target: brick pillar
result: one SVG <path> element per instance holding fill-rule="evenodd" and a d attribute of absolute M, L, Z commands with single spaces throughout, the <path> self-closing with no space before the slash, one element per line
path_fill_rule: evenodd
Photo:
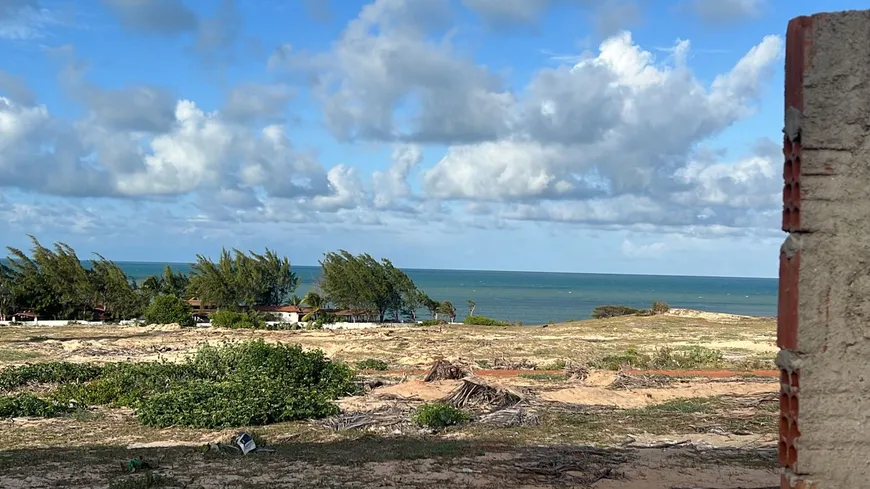
<path fill-rule="evenodd" d="M 782 467 L 781 489 L 870 489 L 870 275 L 870 10 L 815 15 L 791 20 L 787 28 L 785 74 L 784 182 L 782 228 L 788 235 L 780 251 L 777 363 L 781 371 L 779 463 Z"/>

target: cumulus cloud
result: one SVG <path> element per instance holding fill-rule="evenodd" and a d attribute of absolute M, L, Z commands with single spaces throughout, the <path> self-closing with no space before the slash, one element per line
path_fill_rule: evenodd
<path fill-rule="evenodd" d="M 665 230 L 693 235 L 730 235 L 763 228 L 775 222 L 779 176 L 776 144 L 766 139 L 738 154 L 717 154 L 702 147 L 730 126 L 751 115 L 783 49 L 779 36 L 764 37 L 733 66 L 706 83 L 689 66 L 691 43 L 678 39 L 664 61 L 636 43 L 628 31 L 603 39 L 596 52 L 565 65 L 533 71 L 519 88 L 455 48 L 446 32 L 452 14 L 448 0 L 377 0 L 362 9 L 326 53 L 295 52 L 288 44 L 278 47 L 268 61 L 269 70 L 299 72 L 314 82 L 311 92 L 322 109 L 323 124 L 339 140 L 393 147 L 392 155 L 377 172 L 365 173 L 351 161 L 321 162 L 317 153 L 292 139 L 283 123 L 293 91 L 284 83 L 244 82 L 229 89 L 219 110 L 205 110 L 199 101 L 180 99 L 169 89 L 140 84 L 109 90 L 83 81 L 83 68 L 69 69 L 71 93 L 88 108 L 85 118 L 71 123 L 55 116 L 0 76 L 0 145 L 0 186 L 50 194 L 125 199 L 131 202 L 185 202 L 197 223 L 209 221 L 310 223 L 340 221 L 349 226 L 393 225 L 398 218 L 412 224 L 449 221 L 475 227 L 502 227 L 532 222 L 566 223 L 604 229 Z M 536 3 L 505 3 L 496 8 L 534 11 Z M 632 254 L 655 251 L 642 245 L 629 243 Z M 488 3 L 467 1 L 468 8 L 483 8 Z M 215 34 L 215 47 L 230 38 Z"/>
<path fill-rule="evenodd" d="M 376 171 L 372 176 L 372 186 L 374 194 L 373 204 L 378 208 L 391 208 L 401 199 L 409 197 L 412 193 L 408 180 L 411 173 L 416 169 L 423 159 L 421 147 L 414 145 L 402 145 L 394 149 L 392 156 L 393 164 L 385 171 Z"/>
<path fill-rule="evenodd" d="M 275 52 L 269 65 L 289 64 L 292 68 L 318 70 L 316 89 L 322 98 L 325 121 L 332 133 L 341 140 L 367 139 L 381 141 L 410 141 L 431 143 L 480 140 L 494 137 L 505 130 L 513 98 L 498 76 L 473 61 L 455 53 L 446 37 L 439 43 L 430 42 L 430 36 L 449 19 L 449 2 L 442 0 L 379 0 L 364 7 L 357 18 L 349 23 L 331 52 L 293 58 L 286 46 Z M 399 109 L 410 104 L 421 109 L 403 118 L 396 115 Z"/>

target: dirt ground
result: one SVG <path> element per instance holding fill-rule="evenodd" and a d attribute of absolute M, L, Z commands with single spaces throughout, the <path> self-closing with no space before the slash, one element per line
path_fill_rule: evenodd
<path fill-rule="evenodd" d="M 503 488 L 587 487 L 601 489 L 772 489 L 780 485 L 776 461 L 776 424 L 778 408 L 778 379 L 737 375 L 715 378 L 693 376 L 689 371 L 677 376 L 643 375 L 593 369 L 585 379 L 571 380 L 562 375 L 534 373 L 483 378 L 488 385 L 516 392 L 523 400 L 504 409 L 473 409 L 472 422 L 436 433 L 412 425 L 410 415 L 421 403 L 443 399 L 463 385 L 461 380 L 422 382 L 420 374 L 366 373 L 366 394 L 340 400 L 342 415 L 325 420 L 249 428 L 264 449 L 245 456 L 223 444 L 241 430 L 154 429 L 140 425 L 131 410 L 98 408 L 60 418 L 0 420 L 0 488 L 298 488 L 302 487 Z M 762 368 L 776 354 L 774 320 L 677 311 L 665 316 L 620 318 L 544 326 L 411 328 L 343 331 L 235 331 L 206 328 L 85 326 L 0 328 L 0 366 L 52 360 L 87 362 L 177 360 L 200 344 L 261 338 L 322 349 L 330 357 L 352 363 L 369 358 L 384 360 L 394 369 L 421 369 L 442 357 L 482 368 L 526 365 L 545 369 L 571 363 L 585 363 L 632 348 L 648 352 L 665 345 L 677 349 L 698 345 L 719 350 L 726 356 L 724 368 Z M 132 474 L 123 469 L 134 458 L 142 466 Z"/>

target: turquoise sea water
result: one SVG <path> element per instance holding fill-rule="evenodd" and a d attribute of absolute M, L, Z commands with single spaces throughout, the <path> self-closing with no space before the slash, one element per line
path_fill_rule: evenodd
<path fill-rule="evenodd" d="M 456 306 L 460 320 L 467 312 L 467 300 L 474 300 L 478 306 L 475 313 L 503 320 L 533 324 L 588 318 L 594 307 L 605 304 L 619 304 L 642 308 L 657 300 L 666 302 L 673 306 L 707 311 L 760 316 L 775 316 L 777 299 L 777 279 L 623 275 L 527 272 L 438 270 L 405 270 L 419 287 L 436 300 L 450 300 Z M 161 273 L 165 263 L 117 262 L 127 273 L 138 280 Z M 301 278 L 301 285 L 297 292 L 301 297 L 310 288 L 319 271 L 319 267 L 294 266 L 294 270 Z M 170 264 L 177 270 L 185 272 L 190 268 L 185 264 Z"/>

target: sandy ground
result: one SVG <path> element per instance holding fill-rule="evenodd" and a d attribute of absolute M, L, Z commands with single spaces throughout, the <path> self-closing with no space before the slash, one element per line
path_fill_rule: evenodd
<path fill-rule="evenodd" d="M 650 352 L 662 346 L 680 348 L 696 345 L 720 350 L 733 363 L 773 358 L 776 352 L 774 320 L 683 310 L 676 310 L 667 315 L 651 317 L 628 317 L 550 325 L 514 327 L 484 327 L 450 326 L 439 328 L 404 327 L 360 330 L 282 331 L 225 330 L 212 328 L 181 328 L 170 326 L 85 326 L 39 327 L 8 326 L 0 328 L 0 365 L 56 359 L 78 362 L 144 361 L 161 359 L 176 360 L 203 343 L 211 344 L 255 338 L 300 344 L 305 347 L 321 349 L 332 358 L 353 362 L 368 358 L 384 359 L 393 367 L 427 367 L 437 358 L 482 362 L 491 366 L 522 362 L 543 367 L 550 363 L 569 361 L 583 363 L 606 354 L 619 352 L 631 347 Z"/>
<path fill-rule="evenodd" d="M 530 375 L 487 378 L 490 386 L 508 388 L 524 396 L 519 405 L 495 414 L 523 413 L 522 422 L 487 422 L 488 410 L 477 410 L 471 423 L 434 434 L 411 424 L 410 415 L 419 404 L 444 399 L 462 384 L 458 379 L 423 383 L 417 375 L 370 377 L 382 384 L 362 395 L 339 400 L 343 415 L 330 420 L 252 427 L 269 450 L 244 456 L 232 451 L 208 451 L 209 444 L 227 440 L 239 430 L 152 429 L 139 425 L 131 410 L 104 408 L 60 419 L 0 419 L 0 488 L 138 488 L 143 487 L 227 488 L 374 487 L 431 488 L 439 487 L 504 488 L 588 487 L 601 489 L 748 488 L 777 488 L 776 443 L 777 379 L 630 377 L 637 383 L 616 387 L 617 372 L 593 370 L 584 381 Z M 330 357 L 352 362 L 368 358 L 384 359 L 394 368 L 425 368 L 436 358 L 460 359 L 469 364 L 546 366 L 554 362 L 582 362 L 633 347 L 647 352 L 664 345 L 673 347 L 699 345 L 722 350 L 731 366 L 767 360 L 774 352 L 775 323 L 771 320 L 675 311 L 667 316 L 622 318 L 533 327 L 486 328 L 482 327 L 411 328 L 331 331 L 231 331 L 207 328 L 121 327 L 0 328 L 0 365 L 55 360 L 108 362 L 180 359 L 200 344 L 260 338 L 323 349 Z M 149 473 L 126 474 L 120 467 L 135 458 L 150 465 Z M 368 424 L 345 430 L 347 419 L 366 419 Z"/>

